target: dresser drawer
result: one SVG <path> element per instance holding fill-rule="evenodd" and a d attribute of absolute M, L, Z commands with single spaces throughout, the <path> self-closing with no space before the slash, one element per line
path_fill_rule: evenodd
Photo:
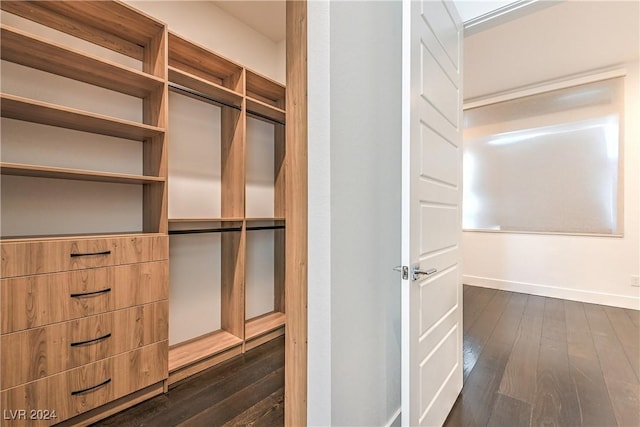
<path fill-rule="evenodd" d="M 102 405 L 167 378 L 167 365 L 168 341 L 163 341 L 142 348 L 49 377 L 0 392 L 3 411 L 6 414 L 17 414 L 20 409 L 26 411 L 27 419 L 4 419 L 2 426 L 45 426 L 57 423 Z M 37 411 L 55 411 L 56 418 L 52 420 L 35 420 L 29 419 L 30 412 Z"/>
<path fill-rule="evenodd" d="M 1 247 L 1 271 L 2 277 L 11 277 L 67 271 L 152 261 L 164 260 L 168 259 L 168 238 L 164 235 L 138 235 L 127 237 L 47 240 L 12 242 L 2 242 Z"/>
<path fill-rule="evenodd" d="M 3 360 L 0 370 L 0 386 L 2 390 L 52 375 L 60 372 L 157 342 L 167 340 L 168 336 L 168 301 L 165 301 L 139 306 L 39 328 L 3 335 L 0 342 L 3 350 Z"/>
<path fill-rule="evenodd" d="M 20 277 L 0 280 L 0 302 L 3 308 L 0 312 L 0 333 L 7 333 L 64 321 L 161 300 L 168 298 L 168 261 L 153 262 L 84 270 L 72 272 L 49 274 Z"/>

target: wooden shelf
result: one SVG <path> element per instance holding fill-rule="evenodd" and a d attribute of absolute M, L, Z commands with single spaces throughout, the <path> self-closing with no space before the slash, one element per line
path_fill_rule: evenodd
<path fill-rule="evenodd" d="M 219 55 L 206 48 L 188 40 L 177 34 L 169 31 L 168 43 L 169 55 L 169 69 L 178 70 L 192 77 L 196 77 L 200 79 L 196 84 L 206 83 L 211 85 L 211 87 L 218 86 L 229 89 L 233 93 L 241 94 L 245 92 L 242 77 L 243 67 L 226 58 Z M 169 80 L 179 84 L 181 83 L 170 77 Z"/>
<path fill-rule="evenodd" d="M 187 342 L 171 346 L 169 350 L 168 364 L 170 373 L 184 367 L 198 362 L 219 353 L 242 344 L 242 339 L 231 334 L 223 330 L 220 330 L 188 341 Z"/>
<path fill-rule="evenodd" d="M 221 103 L 241 108 L 242 105 L 243 95 L 225 87 L 208 81 L 204 79 L 181 70 L 169 65 L 169 81 L 176 84 L 192 90 Z"/>
<path fill-rule="evenodd" d="M 250 70 L 246 70 L 246 93 L 247 97 L 254 98 L 279 109 L 284 109 L 286 92 L 285 86 L 271 79 Z"/>
<path fill-rule="evenodd" d="M 149 16 L 122 2 L 84 1 L 13 1 L 3 0 L 0 5 L 3 10 L 115 51 L 139 60 L 144 61 L 144 52 L 153 38 L 161 35 L 165 27 L 163 23 Z"/>
<path fill-rule="evenodd" d="M 246 101 L 246 108 L 248 113 L 251 114 L 252 113 L 258 116 L 258 118 L 264 118 L 278 122 L 284 124 L 286 120 L 286 113 L 284 110 L 268 104 L 264 102 L 247 96 Z"/>
<path fill-rule="evenodd" d="M 0 162 L 0 171 L 3 175 L 26 176 L 31 177 L 88 181 L 131 184 L 145 184 L 156 183 L 165 181 L 165 177 L 158 177 L 128 174 L 104 172 L 57 167 L 39 166 L 11 163 Z"/>
<path fill-rule="evenodd" d="M 105 88 L 141 98 L 148 96 L 153 91 L 163 87 L 164 81 L 157 77 L 90 55 L 81 52 L 1 24 L 1 37 L 2 49 L 0 50 L 2 59 L 22 65 Z"/>
<path fill-rule="evenodd" d="M 87 132 L 141 141 L 148 138 L 164 134 L 164 129 L 153 126 L 129 121 L 98 114 L 90 113 L 79 110 L 7 94 L 0 94 L 0 104 L 2 116 L 9 118 L 70 129 Z"/>
<path fill-rule="evenodd" d="M 249 340 L 253 339 L 284 326 L 286 319 L 285 314 L 280 312 L 272 312 L 246 321 L 245 326 L 245 339 Z"/>

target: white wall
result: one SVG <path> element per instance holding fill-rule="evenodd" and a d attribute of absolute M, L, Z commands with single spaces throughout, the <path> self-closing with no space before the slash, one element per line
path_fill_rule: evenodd
<path fill-rule="evenodd" d="M 330 135 L 331 123 L 330 114 L 330 5 L 328 0 L 309 2 L 307 14 L 308 26 L 308 207 L 308 324 L 307 421 L 310 426 L 331 426 L 331 356 L 332 352 L 331 333 L 331 210 Z"/>
<path fill-rule="evenodd" d="M 351 2 L 321 3 L 311 2 L 309 6 L 309 198 L 310 202 L 309 267 L 309 425 L 384 425 L 395 420 L 400 404 L 400 279 L 391 268 L 400 262 L 400 208 L 401 32 L 401 4 L 397 2 Z M 326 356 L 327 342 L 330 347 L 330 363 L 316 360 L 315 352 L 319 350 Z M 322 282 L 313 275 L 324 268 Z M 329 333 L 322 326 L 330 326 Z"/>
<path fill-rule="evenodd" d="M 283 83 L 285 78 L 284 69 L 285 57 L 283 48 L 230 14 L 219 8 L 211 1 L 140 1 L 124 0 L 129 4 L 146 13 L 168 24 L 170 30 L 204 46 L 225 57 L 275 80 Z"/>
<path fill-rule="evenodd" d="M 640 274 L 640 223 L 639 219 L 640 167 L 640 131 L 638 126 L 640 91 L 638 63 L 639 49 L 639 2 L 574 2 L 565 2 L 465 38 L 465 100 L 476 98 L 603 68 L 622 65 L 628 70 L 625 93 L 624 192 L 624 238 L 547 235 L 503 234 L 463 232 L 464 283 L 515 290 L 536 294 L 640 309 L 639 288 L 630 287 L 630 276 Z"/>

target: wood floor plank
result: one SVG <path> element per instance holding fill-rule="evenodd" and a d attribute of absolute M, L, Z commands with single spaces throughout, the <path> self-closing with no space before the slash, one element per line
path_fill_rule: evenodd
<path fill-rule="evenodd" d="M 492 413 L 487 425 L 493 427 L 503 427 L 507 426 L 512 427 L 528 427 L 530 423 L 532 411 L 532 407 L 529 403 L 518 400 L 502 394 L 498 394 L 496 400 Z"/>
<path fill-rule="evenodd" d="M 226 422 L 222 427 L 247 426 L 251 427 L 264 425 L 265 426 L 281 425 L 282 423 L 273 422 L 283 417 L 284 413 L 284 388 L 280 388 L 266 398 L 260 401 L 242 413 Z"/>
<path fill-rule="evenodd" d="M 466 332 L 475 322 L 497 292 L 495 289 L 491 289 L 471 286 L 467 286 L 464 288 L 469 288 L 468 294 L 464 295 L 463 305 L 468 303 L 468 309 L 463 309 L 463 330 Z"/>
<path fill-rule="evenodd" d="M 543 336 L 540 343 L 540 349 L 538 358 L 537 383 L 531 425 L 569 426 L 581 424 L 579 401 L 570 373 L 568 358 L 567 342 Z"/>
<path fill-rule="evenodd" d="M 484 309 L 472 327 L 464 334 L 463 345 L 464 361 L 463 365 L 464 378 L 466 379 L 474 367 L 489 338 L 493 332 L 510 298 L 510 293 L 503 291 L 496 291 L 490 301 Z"/>
<path fill-rule="evenodd" d="M 634 325 L 638 328 L 640 328 L 640 310 L 624 309 L 626 313 L 629 317 Z"/>
<path fill-rule="evenodd" d="M 611 398 L 617 422 L 619 426 L 640 426 L 640 385 L 636 383 L 634 384 L 624 381 L 607 380 L 607 385 Z"/>
<path fill-rule="evenodd" d="M 543 322 L 542 335 L 543 338 L 551 339 L 561 341 L 566 341 L 567 338 L 566 333 L 566 324 L 563 300 L 552 298 L 546 298 L 545 301 Z"/>
<path fill-rule="evenodd" d="M 500 385 L 499 392 L 512 398 L 521 400 L 530 404 L 533 403 L 536 387 L 536 373 L 538 361 L 538 354 L 541 337 L 543 317 L 542 315 L 533 317 L 527 316 L 523 316 L 519 327 L 514 345 L 511 353 Z"/>
<path fill-rule="evenodd" d="M 194 413 L 198 414 L 206 410 L 230 395 L 233 395 L 236 390 L 241 390 L 256 383 L 257 379 L 272 373 L 280 357 L 272 357 L 263 359 L 260 363 L 251 367 L 251 369 L 241 371 L 232 377 L 226 378 L 216 384 L 213 384 L 202 389 L 198 394 L 191 397 L 188 401 L 184 401 L 173 406 L 171 410 L 160 419 L 152 418 L 149 422 L 165 422 L 169 425 L 177 425 L 191 418 Z"/>
<path fill-rule="evenodd" d="M 543 317 L 544 313 L 545 301 L 545 297 L 534 295 L 529 295 L 527 300 L 527 304 L 524 311 L 523 315 L 529 317 Z"/>
<path fill-rule="evenodd" d="M 639 383 L 634 371 L 607 315 L 604 307 L 591 304 L 584 304 L 585 313 L 588 320 L 596 350 L 617 421 L 619 425 L 640 425 L 640 412 Z"/>
<path fill-rule="evenodd" d="M 467 426 L 483 426 L 487 424 L 490 418 L 493 407 L 497 398 L 502 377 L 513 346 L 527 298 L 525 294 L 510 293 L 505 307 L 496 322 L 499 326 L 495 327 L 465 383 L 462 393 L 458 418 Z M 486 310 L 490 310 L 490 304 Z"/>
<path fill-rule="evenodd" d="M 591 329 L 594 343 L 600 362 L 606 382 L 615 381 L 638 383 L 638 379 L 625 353 L 622 345 L 609 321 L 603 306 L 598 306 L 591 304 L 584 304 L 585 312 L 587 318 Z"/>
<path fill-rule="evenodd" d="M 584 303 L 583 304 L 584 309 L 592 334 L 597 335 L 611 337 L 617 337 L 610 323 L 603 306 L 594 304 Z"/>
<path fill-rule="evenodd" d="M 619 340 L 626 355 L 630 365 L 634 371 L 637 380 L 640 380 L 640 334 L 638 329 L 633 323 L 627 314 L 624 309 L 612 307 L 605 307 L 604 310 Z"/>
<path fill-rule="evenodd" d="M 181 423 L 176 425 L 180 427 L 217 426 L 223 425 L 233 417 L 233 414 L 241 413 L 249 409 L 278 390 L 284 388 L 284 366 L 267 375 L 261 379 L 234 393 L 201 411 Z"/>
<path fill-rule="evenodd" d="M 582 423 L 584 427 L 616 426 L 616 419 L 599 361 L 582 303 L 571 301 L 564 301 L 567 331 L 567 340 L 570 372 L 578 397 Z"/>

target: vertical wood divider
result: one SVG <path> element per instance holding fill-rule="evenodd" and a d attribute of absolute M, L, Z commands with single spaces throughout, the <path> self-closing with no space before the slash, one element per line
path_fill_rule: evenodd
<path fill-rule="evenodd" d="M 276 123 L 274 130 L 274 188 L 275 193 L 274 208 L 274 216 L 277 218 L 285 218 L 285 227 L 287 218 L 286 201 L 286 127 Z M 274 230 L 274 311 L 279 312 L 285 312 L 285 292 L 286 232 L 283 230 Z"/>
<path fill-rule="evenodd" d="M 288 1 L 286 4 L 286 107 L 287 115 L 286 138 L 286 208 L 287 212 L 286 239 L 287 255 L 285 273 L 285 303 L 287 316 L 285 338 L 285 426 L 303 426 L 307 424 L 307 248 L 308 187 L 307 170 L 308 164 L 307 135 L 307 1 Z"/>
<path fill-rule="evenodd" d="M 241 111 L 227 107 L 222 107 L 221 117 L 222 153 L 222 217 L 243 218 L 245 214 L 246 136 L 246 101 L 243 100 Z M 246 230 L 243 226 L 242 232 L 222 233 L 221 237 L 222 243 L 221 276 L 222 282 L 221 297 L 221 323 L 223 329 L 244 340 L 245 310 L 245 277 L 246 243 Z M 244 95 L 245 89 L 245 70 L 243 69 L 236 85 Z"/>

